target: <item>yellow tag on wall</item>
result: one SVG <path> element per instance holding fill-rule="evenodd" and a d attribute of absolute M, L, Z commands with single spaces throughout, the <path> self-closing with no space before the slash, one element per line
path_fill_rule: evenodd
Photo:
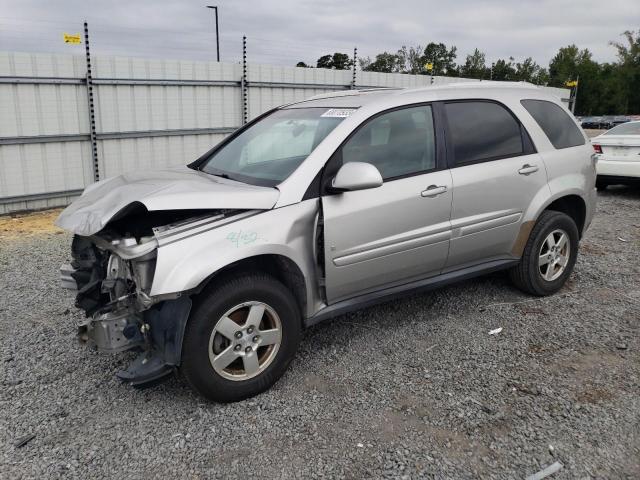
<path fill-rule="evenodd" d="M 81 44 L 81 35 L 79 34 L 71 34 L 63 33 L 64 42 L 66 43 L 75 44 Z"/>

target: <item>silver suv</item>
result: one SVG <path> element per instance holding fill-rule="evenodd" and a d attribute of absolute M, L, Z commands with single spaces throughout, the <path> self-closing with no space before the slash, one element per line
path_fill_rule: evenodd
<path fill-rule="evenodd" d="M 323 95 L 271 110 L 240 129 L 188 166 L 118 176 L 92 185 L 61 214 L 56 224 L 74 233 L 71 263 L 62 267 L 63 285 L 78 289 L 76 303 L 88 315 L 80 325 L 80 336 L 103 352 L 139 349 L 141 353 L 118 377 L 136 386 L 148 384 L 179 370 L 190 385 L 207 398 L 225 403 L 246 398 L 268 389 L 283 374 L 296 352 L 303 328 L 355 309 L 504 268 L 519 288 L 533 295 L 551 295 L 562 287 L 574 267 L 580 238 L 591 221 L 595 207 L 595 166 L 592 147 L 578 125 L 559 101 L 533 86 L 477 83 L 416 89 L 365 90 Z"/>

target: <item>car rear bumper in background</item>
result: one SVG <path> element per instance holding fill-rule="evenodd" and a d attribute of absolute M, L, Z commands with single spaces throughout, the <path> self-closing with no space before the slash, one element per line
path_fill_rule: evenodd
<path fill-rule="evenodd" d="M 627 160 L 610 160 L 605 157 L 599 156 L 597 164 L 597 174 L 599 178 L 603 176 L 620 177 L 640 178 L 640 159 L 631 161 Z"/>

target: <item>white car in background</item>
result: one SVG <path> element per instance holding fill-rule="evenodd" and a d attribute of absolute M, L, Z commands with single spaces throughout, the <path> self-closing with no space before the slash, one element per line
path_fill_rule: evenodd
<path fill-rule="evenodd" d="M 608 185 L 623 184 L 640 184 L 640 121 L 633 121 L 619 125 L 592 139 L 592 143 L 598 159 L 597 166 L 597 181 L 596 185 L 599 190 L 605 189 Z"/>

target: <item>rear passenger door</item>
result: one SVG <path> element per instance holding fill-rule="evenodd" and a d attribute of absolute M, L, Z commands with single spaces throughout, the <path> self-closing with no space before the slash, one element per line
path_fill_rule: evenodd
<path fill-rule="evenodd" d="M 521 232 L 533 225 L 523 225 L 522 218 L 535 196 L 543 189 L 548 189 L 545 166 L 535 149 L 527 132 L 511 111 L 501 103 L 483 100 L 445 101 L 443 107 L 446 122 L 447 154 L 452 176 L 453 188 L 452 217 L 452 238 L 445 271 L 451 271 L 489 261 L 511 259 L 520 255 L 516 240 Z"/>

